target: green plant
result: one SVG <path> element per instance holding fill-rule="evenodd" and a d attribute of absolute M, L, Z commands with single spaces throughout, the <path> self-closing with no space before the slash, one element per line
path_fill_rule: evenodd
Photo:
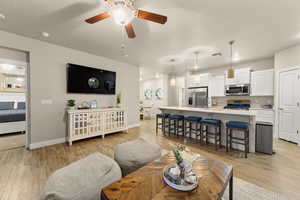
<path fill-rule="evenodd" d="M 177 148 L 173 148 L 173 150 L 172 150 L 176 159 L 176 163 L 180 166 L 180 165 L 183 161 L 183 157 L 182 159 L 180 152 Z"/>
<path fill-rule="evenodd" d="M 117 104 L 121 104 L 121 93 L 119 93 L 116 98 L 116 102 Z"/>
<path fill-rule="evenodd" d="M 67 105 L 70 107 L 74 107 L 75 105 L 75 100 L 71 99 L 67 101 Z"/>

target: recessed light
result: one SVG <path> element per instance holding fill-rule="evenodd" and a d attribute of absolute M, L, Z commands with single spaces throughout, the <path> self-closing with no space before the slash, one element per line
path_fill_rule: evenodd
<path fill-rule="evenodd" d="M 47 38 L 48 37 L 51 35 L 47 32 L 42 32 L 42 35 Z"/>
<path fill-rule="evenodd" d="M 3 20 L 7 17 L 3 14 L 1 13 L 0 13 L 0 19 Z"/>

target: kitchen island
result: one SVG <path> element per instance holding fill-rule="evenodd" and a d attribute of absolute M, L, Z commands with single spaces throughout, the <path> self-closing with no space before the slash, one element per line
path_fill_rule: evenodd
<path fill-rule="evenodd" d="M 222 130 L 221 134 L 222 140 L 222 145 L 226 146 L 226 134 L 225 123 L 228 121 L 239 121 L 246 122 L 250 123 L 249 138 L 249 151 L 251 152 L 255 152 L 255 127 L 256 121 L 255 116 L 255 112 L 254 112 L 250 110 L 237 110 L 218 108 L 204 108 L 184 107 L 162 107 L 158 108 L 164 113 L 173 114 L 178 114 L 186 116 L 196 116 L 204 118 L 210 118 L 222 120 Z M 237 144 L 233 144 L 233 148 L 234 148 L 242 150 L 245 148 L 242 146 Z"/>

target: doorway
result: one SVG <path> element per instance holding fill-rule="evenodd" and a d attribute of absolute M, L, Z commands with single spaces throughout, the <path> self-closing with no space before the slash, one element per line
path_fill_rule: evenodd
<path fill-rule="evenodd" d="M 28 53 L 16 50 L 0 47 L 0 151 L 6 150 L 14 148 L 25 147 L 27 138 L 26 130 L 26 126 L 27 122 L 26 117 L 26 113 L 27 108 L 26 104 L 27 82 Z"/>
<path fill-rule="evenodd" d="M 300 89 L 299 91 L 300 85 L 300 68 L 292 68 L 294 69 L 284 70 L 279 72 L 279 105 L 278 116 L 279 138 L 292 142 L 297 143 L 299 142 L 299 135 L 300 127 L 299 123 L 300 119 Z"/>

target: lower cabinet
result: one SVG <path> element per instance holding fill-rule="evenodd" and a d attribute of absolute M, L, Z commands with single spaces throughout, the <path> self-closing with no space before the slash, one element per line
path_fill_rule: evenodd
<path fill-rule="evenodd" d="M 115 109 L 102 109 L 80 110 L 68 110 L 68 135 L 67 140 L 70 146 L 72 142 L 78 140 L 98 136 L 102 136 L 103 138 L 107 134 L 122 131 L 128 131 L 127 122 L 126 112 L 122 109 L 113 108 Z"/>

